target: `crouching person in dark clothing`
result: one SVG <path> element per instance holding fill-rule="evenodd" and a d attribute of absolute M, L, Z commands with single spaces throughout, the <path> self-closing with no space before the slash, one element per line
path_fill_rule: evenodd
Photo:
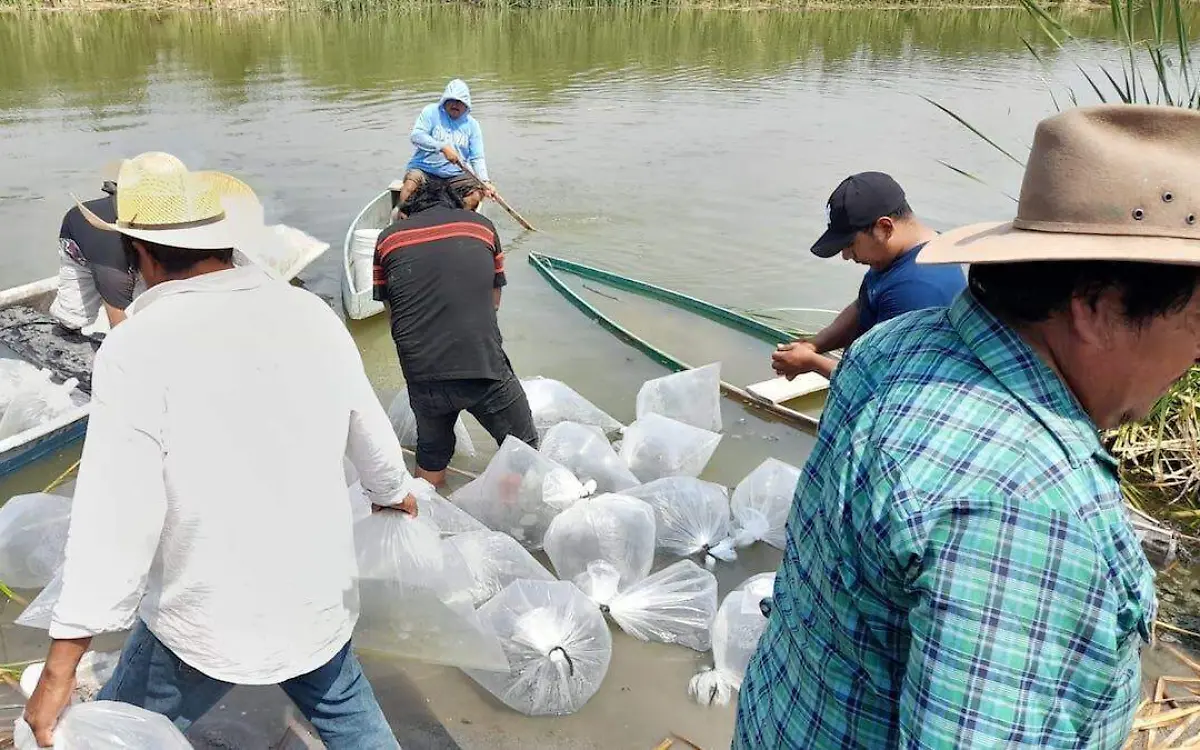
<path fill-rule="evenodd" d="M 374 297 L 388 306 L 395 343 L 418 430 L 417 475 L 440 487 L 455 447 L 454 424 L 463 410 L 473 414 L 499 445 L 510 434 L 536 448 L 537 436 L 527 398 L 504 351 L 497 319 L 502 287 L 506 284 L 502 249 L 494 225 L 483 215 L 464 209 L 460 197 L 433 180 L 399 207 L 401 218 L 381 233 L 375 251 Z"/>

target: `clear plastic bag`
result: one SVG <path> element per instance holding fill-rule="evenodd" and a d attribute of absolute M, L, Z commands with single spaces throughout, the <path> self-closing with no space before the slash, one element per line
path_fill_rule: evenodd
<path fill-rule="evenodd" d="M 540 435 L 554 425 L 564 421 L 568 421 L 599 427 L 605 434 L 617 431 L 622 427 L 621 423 L 600 409 L 561 381 L 539 377 L 521 380 L 533 415 L 535 426 Z"/>
<path fill-rule="evenodd" d="M 734 521 L 734 537 L 737 547 L 746 546 L 760 540 L 781 550 L 785 547 L 785 528 L 801 473 L 799 469 L 774 458 L 768 458 L 740 482 L 734 490 L 730 506 Z"/>
<path fill-rule="evenodd" d="M 72 394 L 79 383 L 74 377 L 60 384 L 53 383 L 49 378 L 49 372 L 44 370 L 45 379 L 30 379 L 15 393 L 0 419 L 0 440 L 6 439 L 50 421 L 76 406 L 77 402 Z"/>
<path fill-rule="evenodd" d="M 355 542 L 359 572 L 359 615 L 354 637 L 358 649 L 446 665 L 492 670 L 508 670 L 499 641 L 482 627 L 473 609 L 471 591 L 475 584 L 467 565 L 455 547 L 442 541 L 438 527 L 426 518 L 409 516 L 397 511 L 376 512 L 355 524 Z"/>
<path fill-rule="evenodd" d="M 720 434 L 692 426 L 658 414 L 651 413 L 640 418 L 623 431 L 620 452 L 620 456 L 639 480 L 645 482 L 672 476 L 684 476 L 697 477 L 703 472 L 721 440 Z"/>
<path fill-rule="evenodd" d="M 125 703 L 109 701 L 95 701 L 72 705 L 63 713 L 55 730 L 53 749 L 58 750 L 141 750 L 148 748 L 159 750 L 192 750 L 192 745 L 166 716 Z M 38 750 L 38 745 L 27 723 L 22 719 L 17 720 L 14 730 L 14 743 L 17 750 Z"/>
<path fill-rule="evenodd" d="M 493 597 L 509 584 L 517 580 L 532 580 L 553 581 L 555 577 L 512 537 L 500 532 L 484 530 L 461 533 L 451 537 L 445 541 L 458 550 L 464 559 L 473 578 L 474 585 L 470 592 L 474 606 L 478 607 Z"/>
<path fill-rule="evenodd" d="M 669 477 L 651 482 L 629 490 L 624 494 L 646 501 L 655 511 L 658 547 L 678 556 L 704 555 L 706 565 L 712 567 L 716 560 L 731 561 L 738 558 L 731 535 L 730 505 L 726 489 L 720 485 L 690 477 Z"/>
<path fill-rule="evenodd" d="M 482 475 L 452 496 L 452 501 L 489 528 L 512 536 L 529 550 L 541 549 L 546 531 L 554 517 L 581 498 L 590 494 L 595 488 L 579 482 L 570 471 L 547 458 L 511 434 L 505 440 Z"/>
<path fill-rule="evenodd" d="M 578 502 L 553 519 L 545 536 L 545 550 L 559 578 L 568 581 L 583 573 L 592 561 L 605 561 L 619 571 L 620 586 L 627 586 L 645 577 L 652 567 L 655 547 L 655 522 L 653 509 L 641 500 L 617 494 L 607 494 Z"/>
<path fill-rule="evenodd" d="M 762 573 L 748 579 L 727 595 L 718 610 L 712 626 L 714 666 L 695 675 L 689 683 L 689 693 L 698 703 L 726 705 L 740 687 L 747 667 L 769 620 L 763 612 L 763 601 L 772 598 L 776 573 Z"/>
<path fill-rule="evenodd" d="M 402 446 L 410 448 L 416 448 L 418 437 L 416 418 L 409 400 L 407 388 L 402 388 L 392 401 L 388 409 L 388 415 L 394 430 Z M 477 452 L 461 412 L 455 423 L 454 432 L 456 440 L 455 453 L 462 456 L 475 457 Z"/>
<path fill-rule="evenodd" d="M 581 481 L 595 481 L 598 492 L 617 492 L 638 485 L 637 479 L 613 449 L 604 435 L 597 428 L 572 422 L 560 422 L 549 429 L 541 440 L 539 450 L 542 454 L 571 471 Z"/>
<path fill-rule="evenodd" d="M 638 419 L 650 413 L 656 413 L 696 427 L 714 432 L 722 431 L 720 380 L 720 363 L 716 362 L 705 366 L 679 372 L 645 382 L 638 393 L 636 403 L 636 415 Z"/>
<path fill-rule="evenodd" d="M 487 527 L 447 499 L 442 497 L 431 484 L 423 480 L 418 480 L 412 494 L 417 500 L 418 516 L 430 521 L 439 529 L 442 535 L 447 536 L 472 531 L 486 531 Z M 353 517 L 356 522 L 370 515 L 372 510 L 372 504 L 367 498 L 361 484 L 355 483 L 348 490 L 353 511 Z"/>
<path fill-rule="evenodd" d="M 590 563 L 586 571 L 575 578 L 576 585 L 586 594 L 628 634 L 641 640 L 677 644 L 700 651 L 707 651 L 711 645 L 711 624 L 717 608 L 717 582 L 714 574 L 685 559 L 623 589 L 620 588 L 620 572 L 611 564 L 601 561 Z"/>
<path fill-rule="evenodd" d="M 25 361 L 17 359 L 0 359 L 0 414 L 5 410 L 16 395 L 26 384 L 44 381 L 49 378 L 49 371 L 40 371 L 33 365 Z"/>
<path fill-rule="evenodd" d="M 571 583 L 562 581 L 518 581 L 511 584 L 480 608 L 480 617 L 501 640 L 510 665 L 508 673 L 464 671 L 489 692 L 512 709 L 530 716 L 571 714 L 583 707 L 599 688 L 608 670 L 612 652 L 611 634 L 603 616 L 593 602 Z"/>
<path fill-rule="evenodd" d="M 71 511 L 71 499 L 57 495 L 41 493 L 12 496 L 0 509 L 0 581 L 13 588 L 36 589 L 45 587 L 63 564 Z"/>

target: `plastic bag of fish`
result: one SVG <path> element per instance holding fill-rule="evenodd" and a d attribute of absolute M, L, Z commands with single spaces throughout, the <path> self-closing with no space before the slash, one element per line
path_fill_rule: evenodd
<path fill-rule="evenodd" d="M 711 643 L 711 624 L 717 609 L 717 582 L 712 573 L 686 559 L 625 587 L 620 585 L 620 572 L 608 562 L 594 561 L 587 566 L 587 570 L 574 579 L 575 584 L 628 634 L 641 640 L 680 645 L 700 651 L 709 650 Z"/>
<path fill-rule="evenodd" d="M 645 382 L 638 392 L 636 402 L 636 415 L 638 419 L 652 413 L 662 415 L 692 426 L 713 432 L 720 432 L 722 428 L 720 382 L 720 362 L 675 373 Z"/>
<path fill-rule="evenodd" d="M 409 400 L 407 386 L 399 391 L 392 401 L 388 409 L 388 415 L 394 430 L 402 446 L 415 449 L 418 439 L 416 417 Z M 455 449 L 456 454 L 468 457 L 476 456 L 477 452 L 461 412 L 454 425 Z"/>
<path fill-rule="evenodd" d="M 703 555 L 705 564 L 711 568 L 717 560 L 729 561 L 736 560 L 737 555 L 731 533 L 730 506 L 726 489 L 720 485 L 691 477 L 667 477 L 627 490 L 626 495 L 646 501 L 655 511 L 658 547 L 675 555 L 686 557 L 698 554 Z"/>
<path fill-rule="evenodd" d="M 607 494 L 592 498 L 580 500 L 553 519 L 545 535 L 545 550 L 559 578 L 563 580 L 571 580 L 583 573 L 593 561 L 606 561 L 617 570 L 620 586 L 626 586 L 644 578 L 649 572 L 653 563 L 655 546 L 655 522 L 653 509 L 643 501 L 617 494 Z"/>
<path fill-rule="evenodd" d="M 703 671 L 694 676 L 689 683 L 689 693 L 698 703 L 726 705 L 740 687 L 750 660 L 766 627 L 776 573 L 763 573 L 750 578 L 726 596 L 717 612 L 712 628 L 714 667 Z"/>
<path fill-rule="evenodd" d="M 0 509 L 0 580 L 11 587 L 25 589 L 40 589 L 47 585 L 62 566 L 70 519 L 72 499 L 57 495 L 42 493 L 13 496 Z"/>
<path fill-rule="evenodd" d="M 546 531 L 554 517 L 577 501 L 593 492 L 594 485 L 581 483 L 570 471 L 544 456 L 511 434 L 505 440 L 481 476 L 451 496 L 453 502 L 491 529 L 509 534 L 527 548 L 533 550 L 541 549 Z"/>
<path fill-rule="evenodd" d="M 644 415 L 623 431 L 620 452 L 620 456 L 639 480 L 645 482 L 672 476 L 684 476 L 697 477 L 703 472 L 721 440 L 720 434 L 686 424 L 658 414 L 652 413 Z"/>
<path fill-rule="evenodd" d="M 474 610 L 471 593 L 475 582 L 465 561 L 457 549 L 444 541 L 436 525 L 419 515 L 415 517 L 389 509 L 371 515 L 355 523 L 354 534 L 359 573 L 358 590 L 359 615 L 354 638 L 359 649 L 453 666 L 507 670 L 507 663 L 497 638 L 482 627 Z"/>
<path fill-rule="evenodd" d="M 157 750 L 191 750 L 192 746 L 171 721 L 164 716 L 129 704 L 110 701 L 95 701 L 72 705 L 63 713 L 55 730 L 53 747 L 57 750 L 128 750 L 132 748 L 153 748 Z M 13 739 L 16 750 L 36 750 L 39 746 L 23 717 L 15 722 Z"/>
<path fill-rule="evenodd" d="M 38 376 L 25 378 L 17 391 L 13 394 L 0 418 L 0 441 L 44 424 L 60 416 L 73 408 L 86 402 L 86 398 L 77 390 L 78 380 L 71 378 L 60 384 L 52 382 L 49 370 L 40 370 Z"/>
<path fill-rule="evenodd" d="M 760 540 L 781 550 L 785 547 L 785 530 L 795 491 L 801 476 L 800 469 L 773 458 L 768 458 L 738 484 L 734 491 L 730 505 L 735 527 L 734 535 L 736 546 L 746 546 Z"/>
<path fill-rule="evenodd" d="M 560 422 L 547 430 L 539 445 L 539 452 L 572 472 L 581 482 L 594 481 L 598 492 L 617 492 L 638 485 L 637 479 L 613 449 L 605 435 L 598 428 L 571 422 Z"/>
<path fill-rule="evenodd" d="M 418 515 L 432 522 L 444 536 L 473 531 L 487 531 L 486 526 L 447 499 L 442 497 L 430 483 L 421 479 L 416 479 L 410 493 L 417 499 Z M 353 517 L 356 522 L 369 516 L 372 511 L 372 504 L 358 481 L 348 488 Z"/>
<path fill-rule="evenodd" d="M 474 605 L 478 607 L 493 597 L 511 583 L 518 580 L 553 581 L 555 577 L 512 537 L 501 532 L 483 530 L 455 534 L 445 541 L 462 555 L 472 576 L 473 586 L 469 592 Z"/>
<path fill-rule="evenodd" d="M 539 436 L 543 435 L 549 428 L 561 422 L 569 421 L 598 428 L 606 434 L 613 433 L 621 429 L 622 424 L 561 381 L 540 377 L 520 380 L 525 391 Z"/>
<path fill-rule="evenodd" d="M 500 639 L 510 666 L 507 672 L 464 671 L 485 689 L 512 709 L 531 716 L 571 714 L 579 710 L 598 690 L 608 670 L 612 652 L 612 639 L 607 623 L 597 606 L 571 582 L 518 580 L 508 586 L 479 609 L 480 618 Z"/>

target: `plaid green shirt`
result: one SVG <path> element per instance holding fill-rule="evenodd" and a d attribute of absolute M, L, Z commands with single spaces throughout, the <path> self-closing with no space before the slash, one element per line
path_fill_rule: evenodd
<path fill-rule="evenodd" d="M 741 687 L 734 748 L 1122 748 L 1140 696 L 1140 649 L 1156 611 L 1153 572 L 1128 521 L 1118 487 L 1115 463 L 1103 448 L 1093 425 L 1069 391 L 1022 340 L 965 292 L 950 307 L 914 312 L 883 324 L 856 342 L 836 371 L 814 451 L 806 464 L 787 527 L 787 544 L 776 582 L 774 610 Z"/>

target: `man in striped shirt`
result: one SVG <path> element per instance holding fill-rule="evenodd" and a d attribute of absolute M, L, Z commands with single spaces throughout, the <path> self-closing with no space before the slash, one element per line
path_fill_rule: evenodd
<path fill-rule="evenodd" d="M 440 487 L 455 449 L 454 425 L 462 410 L 474 415 L 499 445 L 510 434 L 536 447 L 537 435 L 525 393 L 504 350 L 497 319 L 502 287 L 506 284 L 504 257 L 496 229 L 486 217 L 465 209 L 457 194 L 441 184 L 430 183 L 399 207 L 402 218 L 380 233 L 374 260 L 374 297 L 389 307 L 392 330 L 417 425 L 417 475 Z"/>

